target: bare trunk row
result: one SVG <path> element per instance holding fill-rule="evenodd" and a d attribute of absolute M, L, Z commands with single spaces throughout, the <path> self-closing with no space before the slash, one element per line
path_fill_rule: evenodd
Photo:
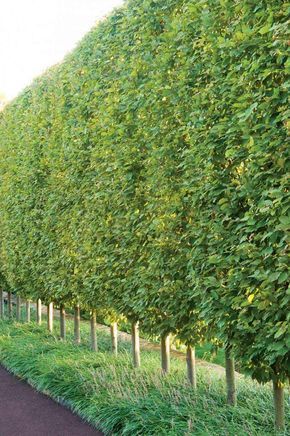
<path fill-rule="evenodd" d="M 225 350 L 225 366 L 227 399 L 227 403 L 233 407 L 237 404 L 236 386 L 235 377 L 235 365 L 230 346 L 227 346 Z M 273 379 L 273 390 L 275 417 L 275 426 L 277 430 L 283 430 L 285 427 L 285 404 L 283 384 L 279 380 Z M 139 367 L 141 362 L 140 357 L 140 347 L 139 326 L 139 322 L 133 322 L 131 328 L 133 364 L 135 368 Z M 170 372 L 170 335 L 163 335 L 161 338 L 161 363 L 162 373 L 165 375 Z M 187 371 L 188 382 L 196 389 L 196 375 L 195 348 L 188 345 L 186 353 Z M 90 322 L 91 340 L 91 350 L 98 351 L 96 331 L 96 311 L 92 309 Z M 76 305 L 74 311 L 74 338 L 76 344 L 80 344 L 81 340 L 80 329 L 80 306 Z M 110 327 L 111 335 L 112 352 L 117 356 L 118 350 L 118 334 L 117 323 L 113 322 Z M 66 337 L 66 314 L 64 306 L 60 305 L 60 336 L 64 341 Z M 47 305 L 47 327 L 50 332 L 53 332 L 53 304 L 52 302 Z M 21 300 L 20 296 L 16 296 L 16 320 L 21 321 Z M 36 305 L 36 321 L 39 326 L 42 320 L 41 313 L 41 300 L 38 299 Z M 7 294 L 7 305 L 8 317 L 12 318 L 12 295 L 9 291 Z M 4 299 L 3 290 L 0 290 L 0 318 L 4 318 Z M 30 317 L 31 305 L 29 299 L 26 302 L 26 322 L 30 322 Z"/>
<path fill-rule="evenodd" d="M 12 319 L 13 311 L 12 293 L 7 293 L 7 303 L 8 317 Z M 18 294 L 16 297 L 16 319 L 18 322 L 21 321 L 21 298 Z M 5 314 L 4 313 L 4 294 L 3 290 L 0 290 L 0 319 L 3 319 Z M 26 322 L 30 322 L 30 301 L 26 299 L 26 312 L 25 316 Z"/>

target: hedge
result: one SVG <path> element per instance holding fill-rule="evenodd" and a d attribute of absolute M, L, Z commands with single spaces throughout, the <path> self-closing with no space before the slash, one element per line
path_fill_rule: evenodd
<path fill-rule="evenodd" d="M 139 322 L 143 330 L 163 338 L 173 333 L 190 347 L 207 338 L 218 338 L 226 346 L 229 362 L 234 355 L 243 367 L 260 382 L 273 380 L 276 392 L 290 377 L 289 282 L 289 259 L 287 253 L 287 241 L 289 226 L 289 155 L 288 136 L 289 48 L 289 5 L 283 1 L 175 0 L 132 0 L 97 25 L 65 59 L 36 80 L 0 113 L 0 208 L 0 258 L 4 284 L 23 297 L 68 306 L 80 306 L 106 312 L 114 322 L 123 315 L 135 324 Z"/>

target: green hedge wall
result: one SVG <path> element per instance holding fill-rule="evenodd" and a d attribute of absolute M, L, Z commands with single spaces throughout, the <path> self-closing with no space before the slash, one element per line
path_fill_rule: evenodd
<path fill-rule="evenodd" d="M 178 0 L 132 0 L 95 27 L 63 62 L 47 71 L 10 104 L 0 116 L 0 248 L 1 270 L 9 286 L 23 296 L 72 305 L 78 302 L 86 307 L 107 311 L 114 319 L 122 314 L 132 321 L 140 320 L 143 329 L 153 334 L 175 333 L 184 343 L 194 344 L 206 337 L 217 336 L 232 349 L 246 369 L 261 382 L 274 378 L 282 382 L 290 375 L 289 289 L 288 282 L 287 232 L 289 228 L 289 149 L 287 145 L 289 76 L 289 4 L 276 0 L 200 0 L 193 2 Z"/>

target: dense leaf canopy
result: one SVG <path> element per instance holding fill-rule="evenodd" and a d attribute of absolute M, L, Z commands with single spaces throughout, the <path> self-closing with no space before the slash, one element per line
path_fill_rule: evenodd
<path fill-rule="evenodd" d="M 174 333 L 185 343 L 191 344 L 213 335 L 232 346 L 240 361 L 256 378 L 263 381 L 277 376 L 281 381 L 290 376 L 289 286 L 289 259 L 287 255 L 287 239 L 289 227 L 289 149 L 287 145 L 289 76 L 289 4 L 280 0 L 200 0 L 193 2 L 182 0 L 132 0 L 96 26 L 61 64 L 51 68 L 0 113 L 0 268 L 8 286 L 22 295 L 70 305 L 78 302 L 87 307 L 108 311 L 113 318 L 122 314 L 132 321 L 139 320 L 144 329 L 154 334 Z"/>

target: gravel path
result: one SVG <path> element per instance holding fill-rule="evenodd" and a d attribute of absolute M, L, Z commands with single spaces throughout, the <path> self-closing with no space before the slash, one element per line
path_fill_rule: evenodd
<path fill-rule="evenodd" d="M 27 384 L 9 373 L 4 368 L 0 367 L 0 436 L 101 436 L 102 434 L 84 422 L 70 411 L 52 400 L 48 397 L 36 391 Z"/>

